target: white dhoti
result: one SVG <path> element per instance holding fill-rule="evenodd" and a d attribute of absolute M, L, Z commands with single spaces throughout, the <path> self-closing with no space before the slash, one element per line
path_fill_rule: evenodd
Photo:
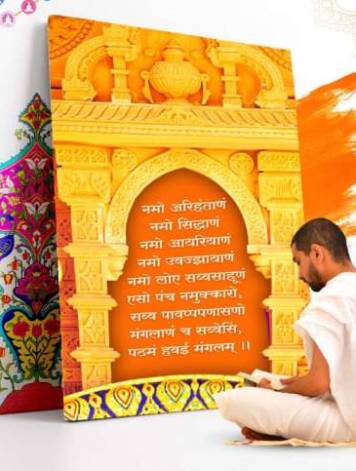
<path fill-rule="evenodd" d="M 356 440 L 350 428 L 344 421 L 334 400 L 326 400 L 321 397 L 308 397 L 297 394 L 283 393 L 267 389 L 255 387 L 244 387 L 223 392 L 213 395 L 222 416 L 227 420 L 231 421 L 241 427 L 246 427 L 261 433 L 288 438 L 298 438 L 303 440 L 321 442 L 327 441 L 340 442 Z"/>

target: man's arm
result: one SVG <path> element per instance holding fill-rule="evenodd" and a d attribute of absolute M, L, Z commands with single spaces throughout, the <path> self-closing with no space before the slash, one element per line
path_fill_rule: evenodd
<path fill-rule="evenodd" d="M 284 388 L 279 390 L 279 392 L 294 393 L 312 397 L 321 395 L 329 391 L 330 386 L 329 367 L 325 358 L 315 342 L 313 342 L 313 353 L 312 364 L 309 373 L 304 376 L 295 378 L 288 384 Z M 268 387 L 266 383 L 262 381 L 261 387 Z"/>
<path fill-rule="evenodd" d="M 329 373 L 329 366 L 324 356 L 315 342 L 313 342 L 313 355 L 311 367 L 309 373 L 306 375 L 296 379 L 279 391 L 289 393 L 295 393 L 312 397 L 321 395 L 329 391 L 330 384 Z"/>

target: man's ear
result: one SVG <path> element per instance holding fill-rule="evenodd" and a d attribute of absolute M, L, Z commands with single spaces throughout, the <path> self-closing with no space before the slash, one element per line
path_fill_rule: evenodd
<path fill-rule="evenodd" d="M 325 249 L 323 246 L 313 243 L 315 244 L 311 244 L 310 253 L 310 257 L 312 261 L 312 262 L 317 263 L 323 262 L 325 259 Z"/>

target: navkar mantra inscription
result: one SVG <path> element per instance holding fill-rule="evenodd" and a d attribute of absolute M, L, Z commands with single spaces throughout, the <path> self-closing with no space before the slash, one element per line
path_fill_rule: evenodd
<path fill-rule="evenodd" d="M 270 362 L 272 371 L 279 374 L 295 375 L 306 369 L 301 342 L 291 327 L 309 298 L 306 289 L 298 280 L 297 268 L 293 265 L 289 246 L 292 235 L 303 221 L 303 205 L 292 73 L 288 51 L 246 45 L 230 42 L 56 16 L 50 18 L 49 25 L 53 130 L 57 170 L 57 223 L 63 351 L 63 381 L 65 396 L 65 418 L 72 421 L 215 408 L 213 394 L 223 389 L 243 386 L 243 379 L 231 373 L 192 373 L 149 375 L 114 382 L 112 374 L 124 367 L 124 358 L 153 364 L 167 357 L 172 363 L 183 357 L 187 366 L 190 361 L 182 345 L 201 358 L 202 366 L 227 354 L 238 372 L 240 355 L 234 350 L 250 350 L 249 339 L 239 343 L 230 341 L 241 334 L 239 322 L 248 319 L 239 290 L 251 275 L 259 278 L 269 290 L 259 304 L 260 325 L 270 329 L 268 345 L 256 354 Z M 120 310 L 129 307 L 130 333 L 126 332 L 127 348 L 119 352 L 113 339 L 120 335 L 112 325 L 120 326 Z M 240 238 L 235 235 L 225 210 L 241 219 Z M 125 278 L 125 297 L 118 299 L 112 295 Z M 190 185 L 177 185 L 179 179 L 197 181 L 195 198 Z M 130 224 L 135 228 L 140 237 L 130 246 Z M 185 338 L 173 342 L 175 332 L 184 328 Z M 194 282 L 205 280 L 211 287 L 195 289 Z M 198 317 L 193 323 L 179 323 L 179 317 Z M 237 254 L 233 247 L 244 238 L 244 250 Z M 165 196 L 155 200 L 155 190 L 160 184 Z M 187 342 L 192 329 L 196 338 L 194 342 Z M 245 267 L 238 264 L 241 256 L 245 257 Z M 227 254 L 238 255 L 236 264 Z M 214 333 L 215 337 L 203 336 L 201 332 Z M 174 200 L 177 187 L 183 192 Z M 151 238 L 142 235 L 149 227 Z M 188 234 L 180 229 L 195 229 Z M 253 331 L 249 338 L 253 346 Z"/>

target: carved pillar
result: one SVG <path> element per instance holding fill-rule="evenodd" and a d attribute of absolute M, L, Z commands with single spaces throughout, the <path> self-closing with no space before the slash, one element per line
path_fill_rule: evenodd
<path fill-rule="evenodd" d="M 213 64 L 215 66 L 223 69 L 223 74 L 221 78 L 224 84 L 225 91 L 223 95 L 223 106 L 226 107 L 230 106 L 242 108 L 242 99 L 239 93 L 238 88 L 239 77 L 237 76 L 236 63 L 238 62 L 239 56 L 235 43 L 224 42 L 223 44 L 219 43 L 219 46 L 213 47 L 209 46 L 207 53 Z"/>
<path fill-rule="evenodd" d="M 112 90 L 112 101 L 122 103 L 131 103 L 131 94 L 128 85 L 127 78 L 129 73 L 127 69 L 127 62 L 133 61 L 137 56 L 138 52 L 138 48 L 133 40 L 136 36 L 136 32 L 133 28 L 117 25 L 113 25 L 104 28 L 104 42 L 107 48 L 107 53 L 113 60 L 113 68 L 111 71 L 114 77 L 114 87 Z"/>
<path fill-rule="evenodd" d="M 71 207 L 72 242 L 63 249 L 73 258 L 76 286 L 76 294 L 68 299 L 68 303 L 78 312 L 79 346 L 71 355 L 80 362 L 83 388 L 86 389 L 111 382 L 111 363 L 120 355 L 110 347 L 109 336 L 108 313 L 117 304 L 107 293 L 107 281 L 116 278 L 125 263 L 127 252 L 127 246 L 120 247 L 105 245 L 104 238 L 104 228 L 106 208 L 111 196 L 111 184 L 109 155 L 106 150 L 80 146 L 58 145 L 56 150 L 58 187 L 58 197 Z"/>
<path fill-rule="evenodd" d="M 282 152 L 259 152 L 258 159 L 260 203 L 269 211 L 270 245 L 259 249 L 264 260 L 268 259 L 270 263 L 272 286 L 271 296 L 263 302 L 271 310 L 272 336 L 272 342 L 270 347 L 263 352 L 272 362 L 272 372 L 279 374 L 296 375 L 298 371 L 298 361 L 303 355 L 301 340 L 294 331 L 293 324 L 299 316 L 301 309 L 306 305 L 306 300 L 302 293 L 301 283 L 298 278 L 298 267 L 293 263 L 290 247 L 290 242 L 293 235 L 303 222 L 303 206 L 299 157 L 298 153 Z"/>

